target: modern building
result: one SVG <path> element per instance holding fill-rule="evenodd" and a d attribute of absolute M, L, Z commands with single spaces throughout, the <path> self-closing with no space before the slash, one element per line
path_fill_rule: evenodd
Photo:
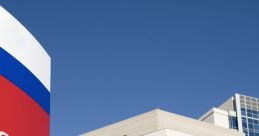
<path fill-rule="evenodd" d="M 0 109 L 0 136 L 48 136 L 50 128 L 50 81 L 51 59 L 50 57 L 35 38 L 31 35 L 29 31 L 9 13 L 5 9 L 0 6 Z"/>
<path fill-rule="evenodd" d="M 217 108 L 213 108 L 202 116 L 199 120 L 213 124 L 219 126 L 226 128 L 233 129 L 235 129 L 246 134 L 246 136 L 259 136 L 259 99 L 257 98 L 252 97 L 239 94 L 236 94 L 230 98 L 225 102 Z"/>
<path fill-rule="evenodd" d="M 237 94 L 229 99 L 217 108 L 213 108 L 210 110 L 197 120 L 198 119 L 193 119 L 172 113 L 171 113 L 157 109 L 120 122 L 98 129 L 87 133 L 80 136 L 258 136 L 259 129 L 258 128 L 259 99 L 251 97 L 238 94 Z"/>
<path fill-rule="evenodd" d="M 238 131 L 224 128 L 210 124 L 194 119 L 168 112 L 161 110 L 158 109 L 151 111 L 123 121 L 104 127 L 82 135 L 80 136 L 243 136 L 243 133 Z"/>

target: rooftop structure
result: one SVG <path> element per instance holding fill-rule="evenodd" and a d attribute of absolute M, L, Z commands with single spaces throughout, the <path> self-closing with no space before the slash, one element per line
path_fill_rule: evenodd
<path fill-rule="evenodd" d="M 243 136 L 244 134 L 238 131 L 234 130 L 228 129 L 204 122 L 194 119 L 186 117 L 172 113 L 157 109 L 134 117 L 114 124 L 104 127 L 82 135 L 80 136 Z"/>
<path fill-rule="evenodd" d="M 213 124 L 219 126 L 226 128 L 233 129 L 235 129 L 246 134 L 246 136 L 259 136 L 259 99 L 254 97 L 238 94 L 236 94 L 230 98 L 225 102 L 217 108 L 213 108 L 201 117 L 199 120 Z"/>

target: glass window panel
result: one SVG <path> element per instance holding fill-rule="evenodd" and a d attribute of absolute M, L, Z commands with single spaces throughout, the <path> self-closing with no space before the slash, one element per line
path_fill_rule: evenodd
<path fill-rule="evenodd" d="M 237 118 L 235 117 L 229 116 L 229 124 L 230 128 L 237 129 Z"/>
<path fill-rule="evenodd" d="M 254 128 L 253 124 L 248 123 L 250 124 L 248 124 L 249 129 L 254 129 Z"/>
<path fill-rule="evenodd" d="M 243 116 L 246 116 L 246 112 L 242 112 L 244 111 L 241 112 Z"/>
<path fill-rule="evenodd" d="M 237 121 L 235 120 L 233 120 L 233 125 L 232 123 L 233 127 L 233 128 L 237 128 L 238 124 L 237 126 Z"/>
<path fill-rule="evenodd" d="M 243 128 L 247 128 L 247 123 L 243 122 L 242 123 Z"/>
<path fill-rule="evenodd" d="M 247 113 L 248 118 L 249 117 L 252 117 L 252 113 Z"/>
<path fill-rule="evenodd" d="M 250 130 L 249 135 L 250 136 L 254 136 L 254 132 L 251 132 Z"/>

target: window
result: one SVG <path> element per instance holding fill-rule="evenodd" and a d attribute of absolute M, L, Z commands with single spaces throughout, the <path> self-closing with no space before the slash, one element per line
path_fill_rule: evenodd
<path fill-rule="evenodd" d="M 238 129 L 237 118 L 238 117 L 229 116 L 229 124 L 230 128 L 234 129 Z"/>
<path fill-rule="evenodd" d="M 247 136 L 259 136 L 259 99 L 251 97 L 245 96 L 240 96 L 241 109 L 242 121 L 242 125 L 243 131 L 246 135 Z M 233 121 L 231 125 L 234 126 Z"/>

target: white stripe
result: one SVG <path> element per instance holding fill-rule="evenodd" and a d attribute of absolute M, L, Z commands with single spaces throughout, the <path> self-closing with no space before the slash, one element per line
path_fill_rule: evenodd
<path fill-rule="evenodd" d="M 51 59 L 44 49 L 43 49 L 39 43 L 22 24 L 18 21 L 9 13 L 3 8 L 0 5 L 0 47 L 1 47 L 13 56 L 31 71 L 43 84 L 49 91 L 50 89 Z"/>
<path fill-rule="evenodd" d="M 0 131 L 0 136 L 8 136 L 8 134 L 2 131 Z"/>

